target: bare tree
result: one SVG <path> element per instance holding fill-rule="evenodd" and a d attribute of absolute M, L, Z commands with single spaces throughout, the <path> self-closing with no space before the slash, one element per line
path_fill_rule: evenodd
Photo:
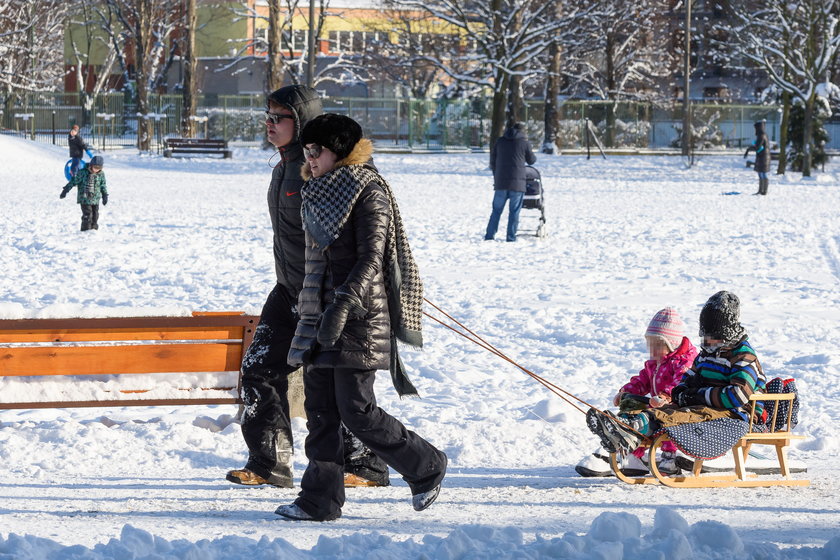
<path fill-rule="evenodd" d="M 97 97 L 107 86 L 114 66 L 117 60 L 118 51 L 110 47 L 108 37 L 102 33 L 97 33 L 98 27 L 96 17 L 91 9 L 95 0 L 82 0 L 76 6 L 76 11 L 71 15 L 66 35 L 74 59 L 74 71 L 80 99 L 83 109 L 83 119 L 87 119 L 93 109 Z M 105 58 L 97 69 L 94 55 L 98 50 L 102 50 L 106 53 Z"/>
<path fill-rule="evenodd" d="M 819 85 L 827 79 L 830 67 L 840 48 L 840 0 L 769 0 L 754 11 L 749 10 L 754 7 L 751 2 L 740 0 L 735 12 L 741 23 L 736 32 L 740 52 L 748 59 L 760 66 L 768 75 L 772 82 L 804 106 L 803 159 L 802 176 L 811 176 L 813 144 L 813 125 Z"/>
<path fill-rule="evenodd" d="M 138 147 L 141 151 L 149 151 L 153 134 L 152 121 L 148 115 L 153 112 L 148 95 L 165 87 L 167 73 L 176 58 L 178 45 L 174 38 L 175 31 L 184 25 L 182 0 L 104 0 L 92 5 L 97 14 L 99 24 L 108 37 L 127 84 L 134 82 L 133 95 L 136 102 Z"/>
<path fill-rule="evenodd" d="M 266 92 L 279 88 L 287 79 L 294 85 L 304 82 L 307 62 L 309 57 L 310 42 L 300 40 L 303 34 L 309 34 L 310 22 L 305 18 L 306 29 L 293 29 L 294 14 L 302 13 L 299 7 L 299 0 L 266 0 L 269 8 L 267 15 L 259 12 L 254 8 L 240 5 L 231 7 L 235 17 L 261 21 L 267 32 L 265 36 L 256 34 L 250 39 L 240 42 L 238 51 L 233 57 L 237 59 L 252 51 L 265 52 L 267 65 Z M 314 77 L 314 85 L 330 81 L 341 83 L 352 83 L 365 80 L 368 76 L 362 62 L 347 56 L 340 56 L 335 60 L 319 68 Z M 329 12 L 329 0 L 318 0 L 314 26 L 316 40 L 314 44 L 317 50 L 326 17 L 335 15 Z"/>
<path fill-rule="evenodd" d="M 522 96 L 521 87 L 524 82 L 544 74 L 545 66 L 539 62 L 539 56 L 547 51 L 563 22 L 550 13 L 553 3 L 542 0 L 492 0 L 488 2 L 477 0 L 393 0 L 394 5 L 426 12 L 430 16 L 457 31 L 465 48 L 451 49 L 446 58 L 425 57 L 424 59 L 440 68 L 448 77 L 458 83 L 492 90 L 493 96 L 491 143 L 502 134 L 506 122 L 517 119 Z"/>
<path fill-rule="evenodd" d="M 637 0 L 633 2 L 617 2 L 613 0 L 594 0 L 591 4 L 592 10 L 576 19 L 577 34 L 567 43 L 567 76 L 571 83 L 583 87 L 588 95 L 613 102 L 606 106 L 606 145 L 614 146 L 615 124 L 615 110 L 618 100 L 629 100 L 650 99 L 656 95 L 653 86 L 656 78 L 664 77 L 669 71 L 669 56 L 666 49 L 666 34 L 654 33 L 656 22 L 660 19 L 657 8 L 661 7 L 657 0 Z"/>
<path fill-rule="evenodd" d="M 63 73 L 63 62 L 60 49 L 54 47 L 61 44 L 68 7 L 67 3 L 59 0 L 46 0 L 38 3 L 27 0 L 6 0 L 0 3 L 0 87 L 4 100 L 4 114 L 10 115 L 11 109 L 20 95 L 26 92 L 55 91 L 59 87 Z"/>
<path fill-rule="evenodd" d="M 184 61 L 184 71 L 182 89 L 183 100 L 181 130 L 184 137 L 191 138 L 195 136 L 196 128 L 195 118 L 197 111 L 197 100 L 196 65 L 195 40 L 197 28 L 196 0 L 184 0 L 185 5 L 184 32 L 182 48 L 182 57 Z"/>
<path fill-rule="evenodd" d="M 364 58 L 366 66 L 374 67 L 383 75 L 406 89 L 413 98 L 425 98 L 440 75 L 439 68 L 428 61 L 428 57 L 443 58 L 447 52 L 451 52 L 452 43 L 459 40 L 457 34 L 440 33 L 433 20 L 427 13 L 386 6 L 382 11 L 387 23 L 384 27 L 377 20 L 366 27 L 366 31 L 375 37 L 365 45 Z"/>

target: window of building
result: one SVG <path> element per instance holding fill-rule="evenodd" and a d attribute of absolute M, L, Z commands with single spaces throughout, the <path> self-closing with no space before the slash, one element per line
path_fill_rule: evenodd
<path fill-rule="evenodd" d="M 331 31 L 329 34 L 329 51 L 335 53 L 363 53 L 372 43 L 387 40 L 387 34 L 383 32 L 365 31 Z"/>

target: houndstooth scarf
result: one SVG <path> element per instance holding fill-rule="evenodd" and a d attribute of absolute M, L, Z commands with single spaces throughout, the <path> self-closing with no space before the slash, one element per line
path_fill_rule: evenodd
<path fill-rule="evenodd" d="M 418 267 L 414 261 L 398 207 L 389 184 L 375 171 L 363 165 L 345 165 L 321 177 L 309 179 L 300 190 L 303 201 L 301 212 L 306 229 L 321 248 L 326 248 L 339 237 L 359 196 L 366 186 L 372 182 L 382 185 L 390 202 L 391 218 L 389 222 L 383 266 L 386 293 L 388 298 L 392 331 L 399 340 L 416 347 L 422 347 L 422 315 L 423 289 Z"/>

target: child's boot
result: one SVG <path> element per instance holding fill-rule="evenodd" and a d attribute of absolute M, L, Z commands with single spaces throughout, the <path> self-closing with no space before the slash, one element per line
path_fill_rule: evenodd
<path fill-rule="evenodd" d="M 671 476 L 680 474 L 681 470 L 676 463 L 676 452 L 670 451 L 663 451 L 660 456 L 660 458 L 657 462 L 657 469 L 663 474 Z"/>

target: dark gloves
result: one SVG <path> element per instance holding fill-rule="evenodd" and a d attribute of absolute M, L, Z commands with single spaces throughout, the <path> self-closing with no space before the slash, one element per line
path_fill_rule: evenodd
<path fill-rule="evenodd" d="M 102 203 L 103 205 L 107 205 L 108 201 L 108 195 L 107 193 L 103 193 L 102 196 Z"/>
<path fill-rule="evenodd" d="M 681 408 L 698 404 L 703 404 L 698 402 L 698 390 L 689 388 L 683 385 L 679 385 L 673 389 L 671 397 L 673 402 L 677 404 L 677 406 Z"/>
<path fill-rule="evenodd" d="M 749 147 L 745 152 L 743 156 L 743 158 L 746 158 L 747 157 L 749 152 Z"/>
<path fill-rule="evenodd" d="M 60 195 L 60 199 L 64 199 L 67 195 L 68 191 L 69 193 L 70 188 L 66 187 L 64 187 L 61 192 Z"/>
<path fill-rule="evenodd" d="M 322 313 L 320 325 L 317 332 L 317 340 L 320 345 L 326 348 L 332 347 L 337 343 L 346 323 L 348 318 L 352 312 L 354 316 L 362 316 L 366 311 L 361 306 L 358 298 L 350 294 L 342 292 L 335 292 L 334 301 L 326 307 Z"/>

